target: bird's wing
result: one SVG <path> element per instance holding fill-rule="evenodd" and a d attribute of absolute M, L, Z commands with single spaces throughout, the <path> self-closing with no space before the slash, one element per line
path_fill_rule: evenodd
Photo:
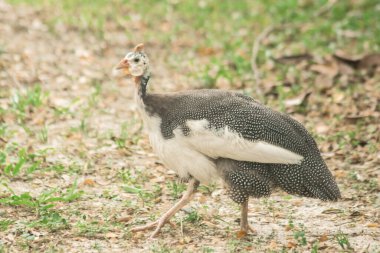
<path fill-rule="evenodd" d="M 144 102 L 152 115 L 157 115 L 162 119 L 161 130 L 163 137 L 167 139 L 175 138 L 191 148 L 212 158 L 223 157 L 243 161 L 266 163 L 296 164 L 301 162 L 303 156 L 311 150 L 318 150 L 312 138 L 303 126 L 286 115 L 272 110 L 249 97 L 238 93 L 216 90 L 194 90 L 196 91 L 181 92 L 171 96 L 163 95 L 148 95 Z"/>
<path fill-rule="evenodd" d="M 218 129 L 210 126 L 210 122 L 204 118 L 203 120 L 190 120 L 186 121 L 186 127 L 190 130 L 187 136 L 183 135 L 183 131 L 181 129 L 177 129 L 173 132 L 178 140 L 189 146 L 193 149 L 212 158 L 217 158 L 221 157 L 228 158 L 235 160 L 264 163 L 297 164 L 301 162 L 303 158 L 302 156 L 279 146 L 274 145 L 262 140 L 250 140 L 244 137 L 239 133 L 227 126 Z"/>

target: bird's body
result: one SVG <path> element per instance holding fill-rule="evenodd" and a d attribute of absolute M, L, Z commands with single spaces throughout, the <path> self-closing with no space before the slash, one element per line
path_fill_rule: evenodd
<path fill-rule="evenodd" d="M 193 177 L 202 183 L 209 183 L 221 178 L 230 185 L 234 185 L 233 175 L 250 178 L 245 184 L 265 184 L 265 192 L 261 193 L 253 189 L 251 196 L 262 196 L 269 195 L 271 189 L 277 186 L 290 193 L 327 200 L 335 200 L 339 195 L 339 191 L 321 156 L 314 140 L 302 125 L 285 114 L 274 111 L 249 97 L 235 92 L 219 90 L 193 90 L 182 92 L 163 94 L 147 94 L 143 97 L 137 96 L 139 107 L 149 134 L 150 140 L 154 150 L 167 167 L 176 171 L 181 178 Z M 319 182 L 321 189 L 333 187 L 335 192 L 324 192 L 313 188 L 313 180 Z M 231 167 L 236 168 L 239 172 L 234 173 Z M 222 166 L 227 160 L 230 166 Z"/>
<path fill-rule="evenodd" d="M 135 55 L 128 54 L 121 63 L 122 67 L 135 73 L 136 93 L 137 104 L 149 134 L 150 141 L 154 150 L 167 167 L 176 171 L 179 176 L 184 179 L 191 179 L 189 189 L 184 198 L 165 215 L 159 221 L 143 227 L 136 230 L 145 229 L 157 225 L 155 235 L 166 221 L 187 202 L 199 183 L 208 183 L 221 179 L 226 183 L 230 197 L 236 202 L 242 204 L 242 229 L 247 231 L 248 225 L 247 219 L 248 201 L 249 196 L 256 197 L 269 196 L 272 190 L 278 187 L 291 194 L 328 200 L 336 200 L 340 198 L 340 192 L 331 174 L 321 156 L 315 141 L 301 124 L 285 114 L 277 112 L 261 104 L 252 98 L 236 92 L 217 90 L 198 90 L 161 94 L 155 94 L 147 93 L 147 86 L 149 79 L 149 71 L 144 69 L 148 62 L 145 54 L 136 46 Z"/>

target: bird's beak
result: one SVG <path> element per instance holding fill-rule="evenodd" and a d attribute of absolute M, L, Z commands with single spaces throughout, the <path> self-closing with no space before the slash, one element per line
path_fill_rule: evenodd
<path fill-rule="evenodd" d="M 129 66 L 129 64 L 127 60 L 126 59 L 122 59 L 117 65 L 115 68 L 118 70 L 123 70 L 126 75 L 130 75 Z"/>

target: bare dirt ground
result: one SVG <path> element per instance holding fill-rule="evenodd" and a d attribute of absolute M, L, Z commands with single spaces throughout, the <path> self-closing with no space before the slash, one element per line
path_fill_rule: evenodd
<path fill-rule="evenodd" d="M 7 125 L 8 134 L 2 137 L 1 147 L 14 143 L 31 153 L 46 150 L 40 165 L 44 168 L 51 168 L 13 176 L 3 174 L 0 197 L 4 198 L 28 192 L 35 198 L 50 189 L 58 189 L 58 193 L 71 189 L 76 182 L 78 192 L 82 190 L 82 196 L 71 201 L 57 201 L 53 209 L 66 220 L 54 228 L 35 225 L 41 216 L 31 207 L 0 204 L 0 219 L 13 221 L 7 228 L 0 230 L 0 252 L 287 252 L 380 252 L 380 192 L 380 167 L 378 111 L 363 122 L 371 129 L 364 133 L 375 139 L 375 151 L 370 152 L 365 145 L 358 145 L 355 149 L 345 148 L 331 140 L 318 140 L 320 144 L 328 165 L 336 177 L 344 198 L 336 203 L 328 203 L 317 200 L 290 196 L 282 192 L 276 193 L 268 199 L 251 199 L 249 207 L 249 220 L 257 231 L 257 235 L 250 235 L 244 238 L 237 238 L 239 209 L 225 194 L 221 185 L 202 188 L 193 201 L 173 219 L 173 226 L 166 225 L 156 240 L 148 240 L 149 233 L 130 233 L 129 228 L 156 218 L 173 204 L 179 196 L 171 183 L 176 180 L 175 175 L 164 167 L 152 152 L 133 103 L 133 88 L 129 80 L 114 80 L 111 75 L 112 68 L 133 44 L 125 35 L 123 29 L 109 28 L 102 39 L 89 32 L 85 33 L 60 24 L 51 27 L 44 23 L 43 13 L 36 8 L 21 6 L 17 8 L 0 1 L 0 104 L 5 112 L 1 116 L 1 121 Z M 195 86 L 196 80 L 187 77 L 186 72 L 174 74 L 165 57 L 170 53 L 163 45 L 147 44 L 147 49 L 152 59 L 153 71 L 152 90 L 177 90 Z M 40 84 L 42 91 L 46 93 L 41 106 L 28 109 L 22 125 L 16 114 L 11 113 L 12 99 L 16 93 L 29 91 L 36 82 Z M 326 135 L 336 132 L 344 127 L 355 128 L 351 123 L 337 123 L 322 117 L 322 113 L 310 112 L 304 117 L 298 117 L 310 129 Z M 348 100 L 343 93 L 334 93 L 332 100 L 328 100 L 321 108 L 335 110 L 335 114 L 345 114 L 342 108 L 356 99 Z M 363 92 L 379 98 L 378 86 L 366 84 Z M 375 83 L 380 80 L 374 77 L 366 81 Z M 359 120 L 353 117 L 350 122 Z"/>

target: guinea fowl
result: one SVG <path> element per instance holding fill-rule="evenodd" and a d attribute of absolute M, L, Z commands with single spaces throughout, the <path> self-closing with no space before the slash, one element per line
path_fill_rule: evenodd
<path fill-rule="evenodd" d="M 180 178 L 189 182 L 188 187 L 182 198 L 157 221 L 132 229 L 132 231 L 140 231 L 157 227 L 151 237 L 156 236 L 167 221 L 178 211 L 189 202 L 200 183 L 209 183 L 221 178 L 227 187 L 230 198 L 241 205 L 241 231 L 246 232 L 251 229 L 247 219 L 249 196 L 257 198 L 270 195 L 273 189 L 280 188 L 290 194 L 320 199 L 326 201 L 336 201 L 341 197 L 339 189 L 332 175 L 321 156 L 315 141 L 304 127 L 298 122 L 287 115 L 273 110 L 251 98 L 236 92 L 208 89 L 195 90 L 161 94 L 152 94 L 147 92 L 147 87 L 150 77 L 149 60 L 143 49 L 143 44 L 139 44 L 121 60 L 115 69 L 124 76 L 134 77 L 137 105 L 149 134 L 151 145 L 166 167 L 175 170 Z"/>

